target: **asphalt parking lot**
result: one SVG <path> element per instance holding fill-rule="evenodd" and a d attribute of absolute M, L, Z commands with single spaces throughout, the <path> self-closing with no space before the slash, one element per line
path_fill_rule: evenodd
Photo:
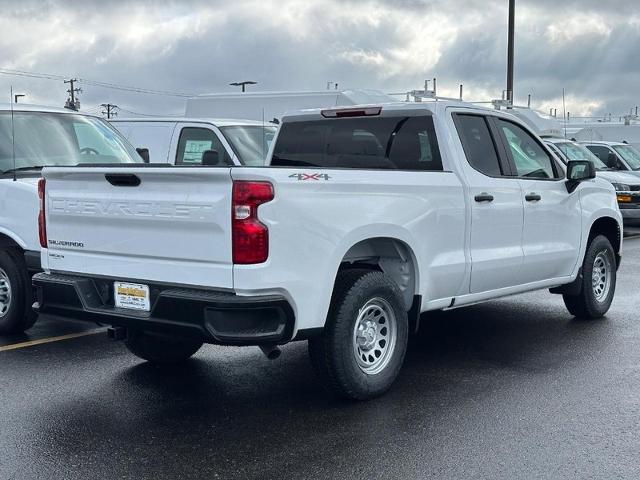
<path fill-rule="evenodd" d="M 193 359 L 181 367 L 159 368 L 142 362 L 93 326 L 46 317 L 26 336 L 0 339 L 0 479 L 54 478 L 58 479 L 267 478 L 603 478 L 638 478 L 640 474 L 640 292 L 640 238 L 626 239 L 616 298 L 606 319 L 588 323 L 571 319 L 558 296 L 539 292 L 425 317 L 420 336 L 412 341 L 404 370 L 392 391 L 382 398 L 366 403 L 346 403 L 334 399 L 320 388 L 307 358 L 305 342 L 286 346 L 279 360 L 269 361 L 255 348 L 204 347 Z"/>

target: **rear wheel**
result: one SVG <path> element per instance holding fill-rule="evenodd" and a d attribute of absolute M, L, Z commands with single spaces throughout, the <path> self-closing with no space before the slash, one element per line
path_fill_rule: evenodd
<path fill-rule="evenodd" d="M 198 341 L 186 339 L 178 339 L 166 336 L 140 331 L 132 331 L 130 330 L 124 343 L 131 353 L 139 357 L 152 363 L 165 364 L 179 363 L 188 359 L 196 353 L 204 343 Z"/>
<path fill-rule="evenodd" d="M 356 400 L 366 400 L 380 395 L 389 389 L 395 380 L 403 363 L 407 347 L 408 329 L 408 320 L 401 292 L 394 281 L 381 272 L 364 270 L 349 270 L 339 273 L 334 290 L 331 306 L 323 334 L 309 341 L 309 351 L 312 364 L 326 386 L 339 396 Z"/>
<path fill-rule="evenodd" d="M 0 251 L 0 334 L 12 334 L 24 332 L 35 323 L 37 316 L 32 309 L 33 299 L 33 290 L 24 259 L 21 252 L 16 250 L 5 249 Z"/>
<path fill-rule="evenodd" d="M 603 317 L 611 306 L 615 292 L 617 268 L 614 249 L 606 237 L 600 235 L 593 238 L 586 251 L 582 269 L 583 277 L 580 295 L 563 295 L 564 303 L 571 314 L 579 318 L 593 319 Z"/>

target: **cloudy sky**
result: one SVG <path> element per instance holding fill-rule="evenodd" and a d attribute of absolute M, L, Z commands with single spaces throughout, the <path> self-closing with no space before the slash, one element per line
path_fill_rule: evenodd
<path fill-rule="evenodd" d="M 0 0 L 0 68 L 51 75 L 51 79 L 0 74 L 0 89 L 8 99 L 10 85 L 19 93 L 28 93 L 28 102 L 62 105 L 67 95 L 61 77 L 83 78 L 82 110 L 97 111 L 99 103 L 112 102 L 131 112 L 162 114 L 183 112 L 185 97 L 137 93 L 97 86 L 90 81 L 188 94 L 234 91 L 227 83 L 248 79 L 258 81 L 260 90 L 325 90 L 328 81 L 338 82 L 341 88 L 373 88 L 393 93 L 422 87 L 425 78 L 437 77 L 439 94 L 457 96 L 459 83 L 464 83 L 465 99 L 477 101 L 500 97 L 505 84 L 507 0 L 344 0 L 126 1 L 104 0 L 63 1 Z M 640 103 L 640 10 L 637 0 L 517 0 L 515 103 L 526 103 L 527 94 L 532 94 L 532 105 L 546 111 L 551 107 L 562 108 L 562 87 L 566 88 L 567 109 L 574 115 L 624 114 Z"/>

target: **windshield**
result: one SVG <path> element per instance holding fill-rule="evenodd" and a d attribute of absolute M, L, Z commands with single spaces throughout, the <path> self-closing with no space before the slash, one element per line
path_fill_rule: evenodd
<path fill-rule="evenodd" d="M 561 151 L 568 161 L 586 160 L 591 161 L 594 165 L 596 170 L 608 170 L 608 166 L 595 155 L 592 152 L 582 145 L 570 142 L 554 143 L 554 145 Z"/>
<path fill-rule="evenodd" d="M 278 128 L 270 125 L 266 126 L 240 126 L 233 126 L 221 127 L 220 129 L 224 136 L 231 145 L 239 160 L 242 165 L 253 166 L 263 166 L 265 162 L 266 156 Z"/>
<path fill-rule="evenodd" d="M 614 145 L 613 147 L 616 152 L 623 158 L 632 170 L 640 170 L 640 153 L 634 148 L 628 145 Z"/>
<path fill-rule="evenodd" d="M 33 112 L 14 112 L 12 129 L 11 112 L 0 112 L 0 172 L 6 172 L 14 169 L 13 148 L 15 148 L 15 167 L 19 169 L 46 166 L 69 166 L 84 163 L 137 163 L 143 161 L 133 147 L 105 121 L 97 118 L 76 114 Z M 14 141 L 12 146 L 12 130 Z"/>

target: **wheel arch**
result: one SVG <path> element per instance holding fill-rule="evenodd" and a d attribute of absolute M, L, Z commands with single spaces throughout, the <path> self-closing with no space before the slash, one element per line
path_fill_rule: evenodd
<path fill-rule="evenodd" d="M 621 257 L 622 233 L 622 229 L 619 223 L 615 218 L 607 216 L 598 217 L 592 224 L 589 233 L 587 245 L 591 242 L 592 239 L 599 235 L 605 236 L 610 242 L 616 254 L 616 260 L 617 266 L 619 266 Z"/>
<path fill-rule="evenodd" d="M 382 236 L 363 239 L 350 246 L 340 261 L 339 270 L 354 268 L 368 268 L 381 271 L 389 276 L 398 286 L 402 293 L 406 309 L 410 310 L 414 307 L 419 290 L 419 275 L 417 259 L 415 253 L 408 243 L 395 237 Z"/>
<path fill-rule="evenodd" d="M 25 252 L 25 244 L 19 239 L 12 236 L 7 233 L 0 231 L 0 248 L 15 248 Z"/>

